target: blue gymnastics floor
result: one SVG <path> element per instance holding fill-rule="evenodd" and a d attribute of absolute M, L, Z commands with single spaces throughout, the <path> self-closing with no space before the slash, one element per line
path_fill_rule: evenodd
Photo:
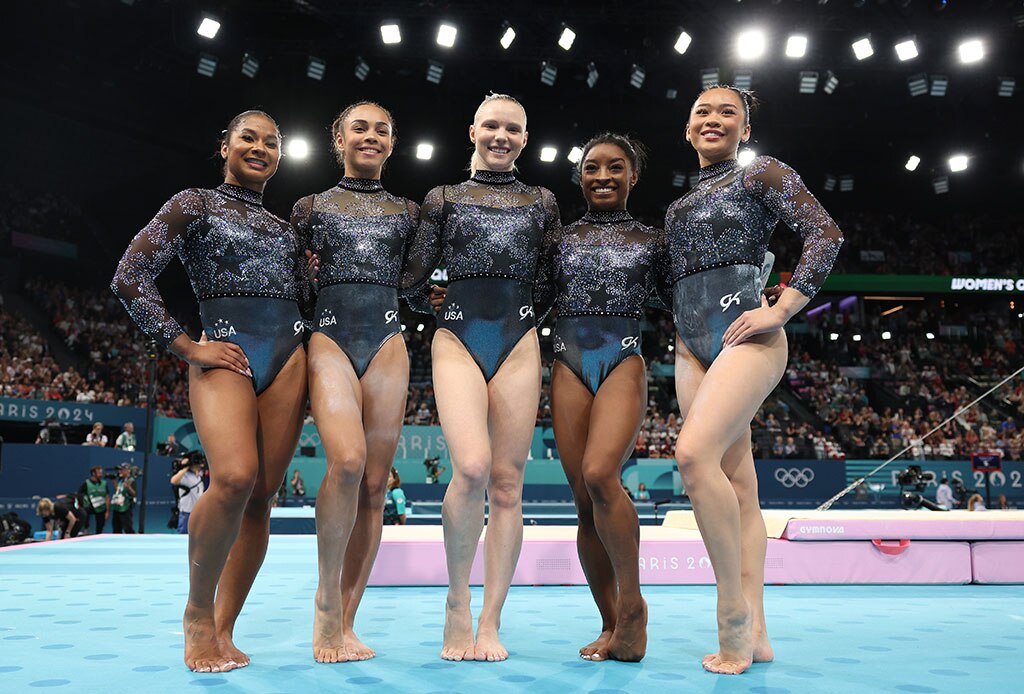
<path fill-rule="evenodd" d="M 338 692 L 589 692 L 594 693 L 667 691 L 775 694 L 814 692 L 1024 692 L 1024 588 L 1017 586 L 784 586 L 767 588 L 768 623 L 778 659 L 771 664 L 758 664 L 740 678 L 703 673 L 699 658 L 715 644 L 713 588 L 708 586 L 650 587 L 644 590 L 650 606 L 650 648 L 642 664 L 592 663 L 578 659 L 577 648 L 598 634 L 598 616 L 586 587 L 513 587 L 504 613 L 503 640 L 513 655 L 506 663 L 448 663 L 438 659 L 443 619 L 444 587 L 369 588 L 356 630 L 380 654 L 373 661 L 319 666 L 311 658 L 312 599 L 315 588 L 315 538 L 274 535 L 266 563 L 238 625 L 235 642 L 253 657 L 250 667 L 224 674 L 193 674 L 182 663 L 181 613 L 186 591 L 184 538 L 172 536 L 103 537 L 80 542 L 54 543 L 0 553 L 0 691 L 6 693 L 48 690 L 85 692 Z M 474 607 L 482 596 L 474 589 Z"/>

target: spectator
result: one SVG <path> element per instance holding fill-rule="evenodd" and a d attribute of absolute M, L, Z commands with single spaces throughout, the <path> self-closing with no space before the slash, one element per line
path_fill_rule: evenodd
<path fill-rule="evenodd" d="M 108 441 L 108 437 L 103 432 L 104 427 L 102 423 L 96 422 L 87 436 L 83 445 L 102 447 L 106 447 Z"/>
<path fill-rule="evenodd" d="M 646 487 L 645 483 L 638 483 L 638 489 L 633 495 L 633 499 L 636 501 L 650 501 L 650 496 L 649 492 Z"/>
<path fill-rule="evenodd" d="M 298 469 L 295 469 L 290 483 L 292 488 L 293 495 L 299 497 L 305 497 L 306 492 L 303 480 Z"/>
<path fill-rule="evenodd" d="M 110 490 L 109 483 L 104 479 L 102 466 L 93 466 L 90 470 L 90 477 L 83 482 L 78 491 L 79 498 L 83 500 L 83 506 L 86 513 L 94 519 L 95 528 L 94 533 L 98 535 L 103 533 L 106 521 L 110 514 Z M 89 525 L 88 519 L 85 526 Z"/>
<path fill-rule="evenodd" d="M 135 480 L 131 475 L 131 466 L 127 463 L 122 463 L 118 468 L 118 478 L 111 501 L 111 509 L 113 513 L 113 533 L 118 534 L 134 534 L 133 519 L 133 508 L 136 496 L 136 492 L 134 484 Z"/>
<path fill-rule="evenodd" d="M 987 509 L 983 498 L 980 494 L 976 493 L 968 499 L 968 511 L 974 512 L 975 511 L 986 511 Z"/>
<path fill-rule="evenodd" d="M 124 424 L 123 430 L 118 436 L 115 441 L 115 448 L 132 452 L 136 451 L 136 437 L 134 433 L 134 425 L 131 421 Z"/>
<path fill-rule="evenodd" d="M 404 492 L 401 488 L 401 482 L 399 474 L 396 469 L 392 466 L 389 476 L 384 509 L 384 519 L 383 521 L 385 525 L 405 525 L 407 516 L 406 499 Z"/>

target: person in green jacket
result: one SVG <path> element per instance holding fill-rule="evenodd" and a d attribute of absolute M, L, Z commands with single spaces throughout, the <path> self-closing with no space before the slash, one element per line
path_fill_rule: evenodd
<path fill-rule="evenodd" d="M 82 483 L 78 491 L 83 507 L 90 517 L 95 518 L 95 534 L 103 533 L 106 521 L 110 514 L 110 488 L 108 483 L 103 477 L 103 466 L 95 466 L 90 469 L 90 477 Z M 84 524 L 88 527 L 89 521 Z"/>
<path fill-rule="evenodd" d="M 119 475 L 111 501 L 113 532 L 117 534 L 134 534 L 135 530 L 133 526 L 133 508 L 136 496 L 136 492 L 134 484 L 135 480 L 131 475 L 131 466 L 127 463 L 122 463 L 117 471 Z"/>

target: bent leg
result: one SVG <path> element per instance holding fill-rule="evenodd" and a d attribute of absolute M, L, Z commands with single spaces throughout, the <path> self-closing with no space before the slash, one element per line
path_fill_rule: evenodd
<path fill-rule="evenodd" d="M 408 388 L 409 363 L 404 339 L 400 334 L 391 337 L 375 356 L 360 382 L 363 396 L 363 423 L 366 445 L 366 464 L 359 490 L 357 514 L 345 554 L 342 582 L 343 625 L 345 645 L 350 659 L 363 660 L 374 657 L 376 653 L 360 641 L 354 631 L 355 617 L 369 578 L 380 544 L 383 521 L 383 510 L 388 479 L 401 433 Z"/>
<path fill-rule="evenodd" d="M 301 348 L 293 353 L 270 386 L 257 397 L 258 421 L 256 438 L 260 460 L 257 477 L 245 508 L 237 539 L 232 547 L 218 586 L 216 602 L 216 622 L 222 650 L 241 664 L 249 663 L 249 657 L 233 645 L 234 625 L 265 557 L 269 539 L 270 503 L 280 487 L 296 449 L 306 406 L 306 354 Z"/>
<path fill-rule="evenodd" d="M 646 408 L 647 398 L 646 371 L 641 357 L 630 357 L 615 368 L 600 387 L 594 400 L 582 470 L 585 484 L 593 503 L 596 529 L 613 567 L 617 589 L 616 626 L 605 650 L 600 650 L 593 655 L 594 659 L 608 658 L 633 662 L 641 660 L 646 653 L 647 637 L 647 607 L 640 593 L 639 560 L 639 523 L 635 506 L 621 483 L 621 467 L 633 450 Z"/>
<path fill-rule="evenodd" d="M 554 361 L 551 378 L 551 392 L 554 432 L 559 458 L 572 492 L 578 515 L 577 548 L 582 567 L 602 620 L 601 632 L 598 638 L 580 649 L 580 655 L 588 660 L 596 651 L 604 648 L 611 637 L 616 621 L 615 607 L 617 600 L 614 569 L 595 527 L 593 503 L 583 479 L 583 457 L 589 431 L 593 395 L 574 373 L 562 363 Z"/>
<path fill-rule="evenodd" d="M 785 334 L 779 331 L 724 350 L 699 381 L 677 443 L 676 458 L 684 486 L 693 504 L 695 516 L 715 571 L 718 595 L 719 652 L 704 664 L 709 670 L 727 674 L 737 674 L 747 669 L 752 661 L 752 616 L 742 586 L 742 554 L 739 501 L 723 466 L 724 453 L 749 429 L 749 423 L 757 409 L 781 378 L 786 362 Z M 700 366 L 677 339 L 677 392 L 683 392 L 695 382 L 694 370 Z"/>
<path fill-rule="evenodd" d="M 488 388 L 479 367 L 459 340 L 448 330 L 438 329 L 432 343 L 433 381 L 438 414 L 451 457 L 452 477 L 445 494 L 442 506 L 445 551 L 449 579 L 444 636 L 441 657 L 447 660 L 474 660 L 475 654 L 469 585 L 470 573 L 483 527 L 485 491 L 491 470 L 491 447 L 488 429 Z"/>
<path fill-rule="evenodd" d="M 188 517 L 190 587 L 184 622 L 186 664 L 193 670 L 205 672 L 230 670 L 242 664 L 223 652 L 218 642 L 214 603 L 217 587 L 231 548 L 238 535 L 245 507 L 256 481 L 259 464 L 256 436 L 258 413 L 250 379 L 224 369 L 202 370 L 196 367 L 189 367 L 190 403 L 197 431 L 210 467 L 210 486 L 197 501 Z"/>
<path fill-rule="evenodd" d="M 487 489 L 489 515 L 485 539 L 484 602 L 478 621 L 475 654 L 477 660 L 497 661 L 506 660 L 509 654 L 499 640 L 500 616 L 520 554 L 523 534 L 522 503 L 523 478 L 535 427 L 540 394 L 540 351 L 535 329 L 531 329 L 520 340 L 488 385 L 488 418 L 492 456 L 491 471 Z"/>

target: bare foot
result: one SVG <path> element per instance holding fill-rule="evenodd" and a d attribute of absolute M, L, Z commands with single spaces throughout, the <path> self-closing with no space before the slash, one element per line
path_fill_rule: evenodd
<path fill-rule="evenodd" d="M 239 665 L 221 652 L 218 643 L 212 606 L 209 610 L 202 610 L 187 603 L 183 620 L 184 644 L 184 662 L 194 672 L 225 672 L 236 669 Z"/>
<path fill-rule="evenodd" d="M 350 660 L 359 661 L 368 660 L 373 658 L 377 655 L 374 650 L 363 643 L 351 628 L 344 629 L 344 638 L 345 648 Z"/>
<path fill-rule="evenodd" d="M 740 674 L 747 670 L 752 663 L 753 642 L 750 613 L 748 608 L 744 608 L 727 612 L 720 608 L 718 620 L 719 642 L 720 648 L 718 652 L 704 657 L 702 664 L 705 670 L 720 674 Z"/>
<path fill-rule="evenodd" d="M 236 663 L 238 667 L 246 667 L 250 662 L 250 657 L 235 646 L 233 642 L 233 635 L 221 632 L 218 636 L 218 643 L 221 653 Z"/>
<path fill-rule="evenodd" d="M 346 662 L 350 659 L 345 647 L 345 643 L 342 625 L 342 610 L 339 596 L 336 603 L 330 600 L 322 599 L 319 589 L 315 598 L 314 615 L 313 648 L 314 659 L 321 663 L 333 663 Z"/>
<path fill-rule="evenodd" d="M 614 631 L 605 651 L 600 651 L 594 655 L 593 659 L 597 660 L 601 656 L 609 659 L 628 662 L 639 662 L 645 656 L 647 643 L 647 620 L 648 614 L 646 602 L 641 598 L 639 604 L 632 605 L 620 604 L 617 610 L 617 619 Z"/>
<path fill-rule="evenodd" d="M 612 634 L 612 629 L 605 629 L 596 640 L 585 646 L 580 649 L 580 656 L 584 659 L 590 659 L 598 651 L 604 651 Z"/>
<path fill-rule="evenodd" d="M 508 656 L 508 652 L 500 641 L 497 628 L 478 625 L 476 637 L 475 654 L 475 659 L 478 661 L 497 662 L 507 660 Z"/>
<path fill-rule="evenodd" d="M 468 597 L 464 603 L 456 604 L 449 598 L 446 603 L 446 613 L 441 658 L 446 660 L 455 661 L 474 660 L 475 656 L 472 623 Z"/>
<path fill-rule="evenodd" d="M 766 631 L 761 631 L 753 633 L 753 662 L 771 662 L 774 658 L 774 653 L 768 637 Z"/>

